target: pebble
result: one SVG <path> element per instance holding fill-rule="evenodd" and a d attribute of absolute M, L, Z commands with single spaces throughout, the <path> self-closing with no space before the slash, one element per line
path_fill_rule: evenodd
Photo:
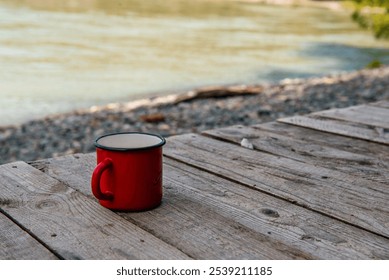
<path fill-rule="evenodd" d="M 214 97 L 191 99 L 177 104 L 169 103 L 157 105 L 136 107 L 128 103 L 112 104 L 102 107 L 95 106 L 86 110 L 77 111 L 61 115 L 50 116 L 43 119 L 35 120 L 17 126 L 5 127 L 0 127 L 0 164 L 21 160 L 30 161 L 76 153 L 86 153 L 95 151 L 93 143 L 96 138 L 102 134 L 123 131 L 135 131 L 157 133 L 165 137 L 173 135 L 200 131 L 235 125 L 249 125 L 272 121 L 278 118 L 334 108 L 346 107 L 381 100 L 389 100 L 389 65 L 377 69 L 362 70 L 323 77 L 318 77 L 306 79 L 287 79 L 274 84 L 260 84 L 258 94 L 243 95 L 227 97 Z"/>
<path fill-rule="evenodd" d="M 242 142 L 240 143 L 242 147 L 243 147 L 253 150 L 254 148 L 253 144 L 246 138 L 244 138 L 240 141 Z"/>

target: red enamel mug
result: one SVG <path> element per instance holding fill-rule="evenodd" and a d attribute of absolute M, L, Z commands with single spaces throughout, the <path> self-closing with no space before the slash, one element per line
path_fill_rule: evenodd
<path fill-rule="evenodd" d="M 93 172 L 91 182 L 92 192 L 102 206 L 113 210 L 124 211 L 141 211 L 151 209 L 156 207 L 161 203 L 162 197 L 162 147 L 167 141 L 161 136 L 153 134 L 133 132 L 124 132 L 104 135 L 96 139 L 95 143 L 97 158 L 97 165 Z"/>

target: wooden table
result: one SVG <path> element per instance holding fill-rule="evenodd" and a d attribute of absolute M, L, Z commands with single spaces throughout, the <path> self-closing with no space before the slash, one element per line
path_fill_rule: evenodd
<path fill-rule="evenodd" d="M 77 154 L 28 163 L 19 161 L 0 166 L 0 259 L 240 259 L 389 259 L 389 101 L 320 112 L 247 127 L 239 125 L 205 132 L 201 134 L 189 134 L 168 138 L 164 151 L 164 196 L 162 205 L 151 211 L 135 213 L 116 213 L 101 207 L 91 193 L 90 176 L 96 164 L 95 154 Z"/>

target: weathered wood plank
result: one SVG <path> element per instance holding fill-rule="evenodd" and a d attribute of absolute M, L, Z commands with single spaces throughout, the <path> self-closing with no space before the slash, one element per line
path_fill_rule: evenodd
<path fill-rule="evenodd" d="M 177 188 L 203 205 L 211 209 L 203 214 L 215 212 L 234 220 L 237 228 L 254 230 L 263 235 L 268 235 L 271 239 L 287 244 L 316 258 L 336 259 L 341 258 L 388 258 L 389 239 L 377 236 L 376 235 L 332 219 L 325 216 L 273 197 L 253 190 L 181 163 L 166 158 L 166 163 L 168 174 L 166 178 L 166 187 Z M 362 238 L 366 241 L 361 242 Z"/>
<path fill-rule="evenodd" d="M 381 101 L 370 103 L 368 104 L 371 106 L 379 107 L 384 108 L 385 108 L 389 109 L 389 101 L 387 100 L 381 100 Z"/>
<path fill-rule="evenodd" d="M 263 242 L 277 249 L 284 248 L 289 257 L 306 257 L 320 259 L 387 259 L 389 255 L 389 240 L 279 199 L 253 190 L 190 166 L 165 158 L 164 163 L 164 202 L 160 207 L 152 211 L 140 213 L 120 213 L 148 230 L 152 231 L 184 251 L 189 251 L 192 257 L 200 255 L 203 259 L 210 256 L 210 251 L 214 251 L 218 258 L 232 258 L 257 255 L 263 258 L 270 258 L 275 256 Z M 91 166 L 95 164 L 95 158 L 93 154 L 62 157 L 33 164 L 60 180 L 78 189 L 82 192 L 90 195 L 88 180 L 84 173 L 90 174 L 92 170 L 86 170 L 81 166 Z M 224 235 L 231 236 L 242 246 L 239 250 L 241 255 L 231 252 L 234 245 L 227 241 Z M 262 249 L 262 254 L 256 252 L 257 246 L 258 242 Z M 240 241 L 243 236 L 247 242 Z M 74 170 L 83 170 L 75 173 Z M 257 237 L 253 240 L 252 234 Z"/>
<path fill-rule="evenodd" d="M 386 184 L 382 184 L 321 167 L 290 159 L 240 147 L 232 144 L 193 134 L 172 137 L 164 150 L 165 155 L 234 181 L 240 182 L 248 186 L 287 200 L 355 225 L 377 233 L 389 237 L 389 203 L 389 190 Z"/>
<path fill-rule="evenodd" d="M 291 248 L 281 242 L 272 240 L 267 233 L 261 233 L 253 229 L 241 228 L 238 222 L 223 214 L 211 210 L 209 205 L 203 203 L 204 197 L 190 190 L 189 184 L 195 188 L 200 184 L 204 184 L 204 179 L 193 180 L 189 182 L 185 179 L 188 174 L 179 172 L 175 174 L 184 181 L 179 183 L 171 180 L 172 167 L 165 165 L 164 174 L 164 196 L 162 205 L 152 211 L 136 213 L 119 213 L 120 216 L 129 220 L 168 243 L 176 247 L 181 251 L 196 259 L 289 259 L 312 258 L 311 254 L 303 252 L 296 248 Z M 78 154 L 76 155 L 51 159 L 34 163 L 32 165 L 90 197 L 92 197 L 90 186 L 90 176 L 96 163 L 95 154 Z"/>
<path fill-rule="evenodd" d="M 378 127 L 373 127 L 361 124 L 359 124 L 343 121 L 331 119 L 324 118 L 319 116 L 311 115 L 305 116 L 298 116 L 286 118 L 278 119 L 277 121 L 281 122 L 314 129 L 318 130 L 337 134 L 371 141 L 384 144 L 389 144 L 389 133 L 386 129 Z"/>
<path fill-rule="evenodd" d="M 175 259 L 188 258 L 188 256 L 171 246 L 165 243 L 109 210 L 102 207 L 95 201 L 85 196 L 53 178 L 23 162 L 16 162 L 0 166 L 0 201 L 1 209 L 50 248 L 54 253 L 66 259 Z"/>
<path fill-rule="evenodd" d="M 389 157 L 385 158 L 378 158 L 373 155 L 366 155 L 359 153 L 350 152 L 336 147 L 332 147 L 322 142 L 318 143 L 312 140 L 298 139 L 284 134 L 282 130 L 278 131 L 274 129 L 272 132 L 256 127 L 234 126 L 230 127 L 202 132 L 205 135 L 240 145 L 244 138 L 252 144 L 254 149 L 304 162 L 318 166 L 322 166 L 331 169 L 344 172 L 351 175 L 383 183 L 389 184 Z M 309 133 L 313 134 L 316 132 L 311 130 Z M 387 148 L 380 146 L 381 150 Z M 373 142 L 368 145 L 375 145 Z M 294 128 L 296 126 L 289 126 Z M 332 134 L 327 135 L 332 136 Z"/>
<path fill-rule="evenodd" d="M 251 126 L 260 130 L 283 135 L 295 140 L 315 143 L 319 145 L 326 146 L 348 152 L 375 158 L 385 162 L 389 162 L 389 149 L 384 145 L 363 140 L 334 134 L 297 126 L 276 122 L 271 122 Z"/>
<path fill-rule="evenodd" d="M 374 126 L 378 128 L 382 128 L 389 129 L 389 109 L 365 105 L 360 105 L 346 108 L 338 109 L 333 109 L 324 111 L 316 112 L 310 115 L 324 117 L 332 119 L 336 119 L 354 123 L 358 123 L 370 126 Z"/>
<path fill-rule="evenodd" d="M 0 260 L 30 260 L 39 259 L 43 260 L 58 259 L 56 256 L 20 227 L 14 223 L 7 217 L 0 212 Z"/>

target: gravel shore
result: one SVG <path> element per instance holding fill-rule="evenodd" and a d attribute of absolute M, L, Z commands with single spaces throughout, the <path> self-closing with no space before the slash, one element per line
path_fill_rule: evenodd
<path fill-rule="evenodd" d="M 19 160 L 30 161 L 80 152 L 84 153 L 94 151 L 93 140 L 102 134 L 120 131 L 137 131 L 157 133 L 166 136 L 206 130 L 238 124 L 247 125 L 264 122 L 272 121 L 280 117 L 302 114 L 333 108 L 338 108 L 382 100 L 389 100 L 389 65 L 380 68 L 371 70 L 363 70 L 337 75 L 305 79 L 287 79 L 275 84 L 247 85 L 228 87 L 218 87 L 197 89 L 182 94 L 118 104 L 110 104 L 106 106 L 77 111 L 62 115 L 51 116 L 43 119 L 31 121 L 18 126 L 0 128 L 0 164 Z"/>

